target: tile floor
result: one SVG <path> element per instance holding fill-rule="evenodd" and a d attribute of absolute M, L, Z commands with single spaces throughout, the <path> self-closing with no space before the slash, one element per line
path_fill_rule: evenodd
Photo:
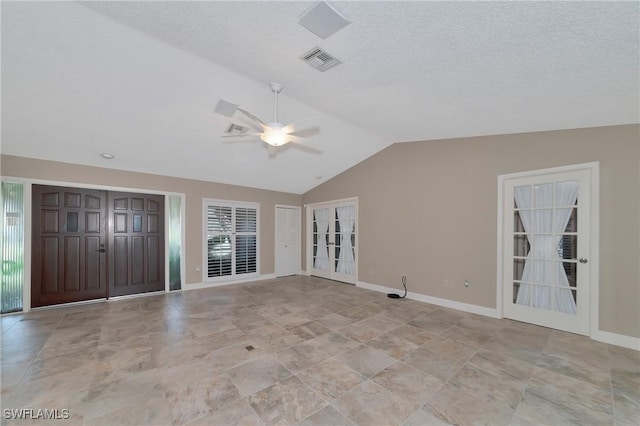
<path fill-rule="evenodd" d="M 203 425 L 436 425 L 445 424 L 529 425 L 552 424 L 610 425 L 640 424 L 640 353 L 592 341 L 588 338 L 507 320 L 497 320 L 408 300 L 390 300 L 385 295 L 326 280 L 309 277 L 290 277 L 282 279 L 48 310 L 2 317 L 1 399 L 3 424 L 38 424 L 38 421 L 7 419 L 5 409 L 68 409 L 71 419 L 45 422 L 59 425 L 176 424 Z"/>

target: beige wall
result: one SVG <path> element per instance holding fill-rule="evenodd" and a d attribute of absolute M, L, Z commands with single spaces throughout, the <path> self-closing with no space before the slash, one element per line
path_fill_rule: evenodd
<path fill-rule="evenodd" d="M 359 200 L 359 281 L 401 289 L 400 277 L 407 274 L 410 291 L 436 297 L 494 308 L 496 303 L 497 227 L 497 175 L 595 161 L 600 161 L 600 329 L 640 338 L 640 125 L 620 126 L 395 144 L 305 194 L 302 202 L 312 203 L 358 196 Z M 446 279 L 454 281 L 454 288 L 444 288 L 441 282 Z M 471 282 L 469 289 L 463 286 L 464 279 Z"/>
<path fill-rule="evenodd" d="M 119 187 L 185 193 L 186 197 L 185 215 L 186 233 L 185 259 L 187 284 L 202 283 L 202 272 L 197 272 L 197 266 L 202 271 L 202 234 L 202 198 L 209 198 L 260 203 L 260 274 L 274 274 L 274 244 L 275 204 L 301 206 L 300 195 L 185 179 L 155 175 L 84 166 L 2 155 L 0 172 L 3 176 L 20 177 L 82 184 L 103 185 L 107 187 Z"/>

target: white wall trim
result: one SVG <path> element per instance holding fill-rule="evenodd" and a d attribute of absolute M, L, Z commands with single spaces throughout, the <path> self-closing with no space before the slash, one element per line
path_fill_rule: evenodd
<path fill-rule="evenodd" d="M 494 318 L 501 318 L 496 309 L 445 299 L 412 292 L 407 292 L 407 298 L 409 299 L 457 310 Z M 358 281 L 355 286 L 382 293 L 398 293 L 398 289 Z"/>
<path fill-rule="evenodd" d="M 612 345 L 619 346 L 638 351 L 640 351 L 640 338 L 618 334 L 601 330 L 598 330 L 590 336 L 594 340 Z"/>

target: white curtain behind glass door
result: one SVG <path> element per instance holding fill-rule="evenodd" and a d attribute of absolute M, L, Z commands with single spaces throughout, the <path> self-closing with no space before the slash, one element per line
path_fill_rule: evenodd
<path fill-rule="evenodd" d="M 570 292 L 568 279 L 557 250 L 558 244 L 567 225 L 571 214 L 571 208 L 549 208 L 531 209 L 534 207 L 553 207 L 553 184 L 535 185 L 535 206 L 533 201 L 534 197 L 531 186 L 523 186 L 514 188 L 514 197 L 521 221 L 530 244 L 530 250 L 526 258 L 521 283 L 516 300 L 517 304 L 528 305 L 530 292 L 532 297 L 531 306 L 544 309 L 551 309 L 550 287 L 530 284 L 535 283 L 553 284 L 555 278 L 557 287 L 567 287 L 567 289 L 556 288 L 555 297 L 558 311 L 572 314 L 576 314 L 576 304 Z M 555 206 L 573 206 L 577 198 L 578 183 L 574 181 L 556 183 Z"/>
<path fill-rule="evenodd" d="M 317 231 L 317 247 L 314 262 L 314 268 L 320 270 L 329 270 L 330 265 L 328 248 L 327 243 L 327 237 L 329 228 L 330 214 L 330 210 L 326 208 L 321 209 L 314 209 L 313 211 L 314 219 L 316 223 Z"/>
<path fill-rule="evenodd" d="M 336 210 L 340 227 L 340 248 L 338 262 L 336 269 L 336 272 L 353 275 L 355 271 L 355 260 L 351 238 L 355 230 L 355 205 L 348 206 L 336 207 Z"/>

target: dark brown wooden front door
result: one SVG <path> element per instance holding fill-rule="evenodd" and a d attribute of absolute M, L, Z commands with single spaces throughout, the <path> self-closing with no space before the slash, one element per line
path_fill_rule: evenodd
<path fill-rule="evenodd" d="M 109 297 L 156 291 L 163 291 L 165 287 L 164 256 L 164 196 L 157 195 L 117 192 L 109 192 L 109 233 L 112 237 L 109 252 L 110 266 L 109 271 Z"/>
<path fill-rule="evenodd" d="M 31 280 L 31 306 L 36 307 L 101 298 L 107 297 L 106 212 L 106 191 L 33 185 L 32 190 L 32 257 Z"/>

